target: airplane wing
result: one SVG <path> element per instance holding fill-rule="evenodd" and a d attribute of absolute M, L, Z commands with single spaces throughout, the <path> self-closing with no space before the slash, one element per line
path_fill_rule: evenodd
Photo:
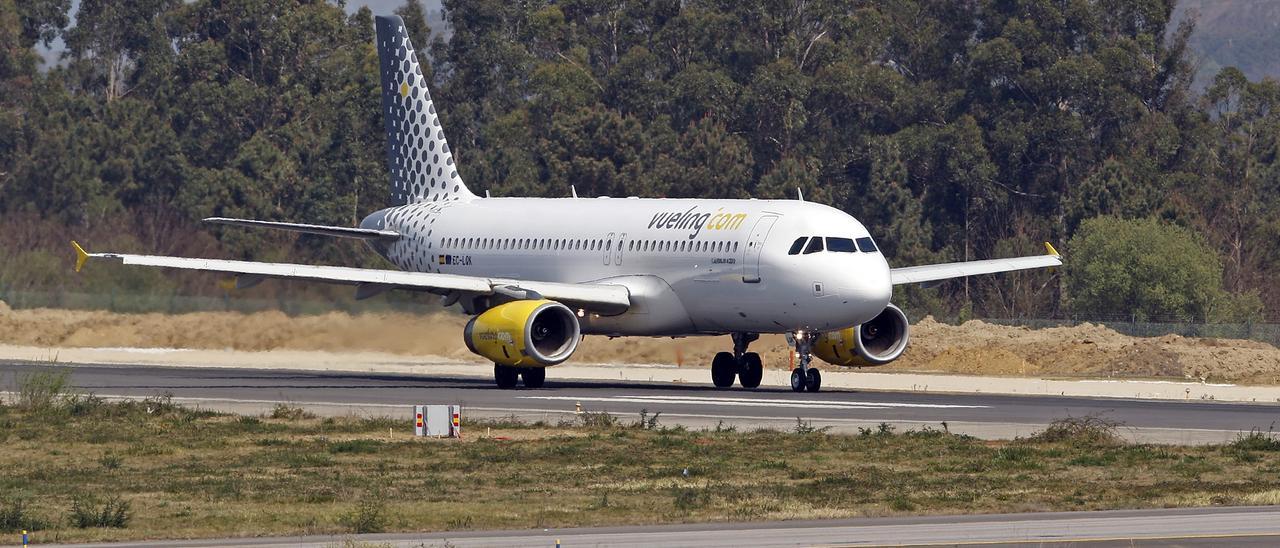
<path fill-rule="evenodd" d="M 307 265 L 112 253 L 87 253 L 77 242 L 72 242 L 77 254 L 76 270 L 80 271 L 89 259 L 111 259 L 129 265 L 214 272 L 235 275 L 237 288 L 249 287 L 269 278 L 323 282 L 357 286 L 357 297 L 374 295 L 388 289 L 428 291 L 446 295 L 468 294 L 483 295 L 533 292 L 545 298 L 561 302 L 572 308 L 580 308 L 606 315 L 623 313 L 630 305 L 630 292 L 625 286 L 605 283 L 568 283 L 542 282 L 437 273 L 428 273 L 346 267 Z"/>
<path fill-rule="evenodd" d="M 927 265 L 891 269 L 891 281 L 893 285 L 938 281 L 975 275 L 1060 266 L 1062 262 L 1061 256 L 1050 244 L 1045 243 L 1048 254 L 1044 255 Z"/>

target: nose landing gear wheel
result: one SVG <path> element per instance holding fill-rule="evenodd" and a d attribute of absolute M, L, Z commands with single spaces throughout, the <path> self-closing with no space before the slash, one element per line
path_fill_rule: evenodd
<path fill-rule="evenodd" d="M 495 364 L 494 369 L 495 383 L 501 389 L 510 389 L 516 386 L 519 376 L 519 372 L 513 367 Z"/>
<path fill-rule="evenodd" d="M 797 368 L 792 371 L 790 379 L 791 379 L 791 387 L 794 392 L 802 392 L 806 390 L 807 384 L 807 377 L 800 368 Z"/>
<path fill-rule="evenodd" d="M 737 374 L 738 366 L 734 358 L 733 354 L 726 352 L 720 352 L 715 355 L 712 364 L 712 376 L 713 384 L 718 388 L 726 388 L 731 387 Z"/>
<path fill-rule="evenodd" d="M 807 372 L 807 376 L 805 384 L 805 388 L 810 392 L 819 392 L 821 385 L 821 376 L 819 370 L 810 368 Z"/>
<path fill-rule="evenodd" d="M 544 385 L 546 372 L 545 368 L 537 367 L 523 369 L 520 374 L 524 387 L 534 389 L 540 388 Z"/>
<path fill-rule="evenodd" d="M 758 387 L 762 381 L 763 371 L 761 358 L 758 353 L 751 352 L 743 355 L 739 364 L 738 375 L 740 383 L 743 388 L 753 389 Z"/>

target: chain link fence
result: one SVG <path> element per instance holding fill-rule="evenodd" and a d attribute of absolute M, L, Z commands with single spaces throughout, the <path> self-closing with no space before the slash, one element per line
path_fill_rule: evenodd
<path fill-rule="evenodd" d="M 424 314 L 440 311 L 439 299 L 433 295 L 401 292 L 385 294 L 365 300 L 343 297 L 328 300 L 285 297 L 261 298 L 228 295 L 220 297 L 183 295 L 175 293 L 139 293 L 118 291 L 101 293 L 13 291 L 0 286 L 0 299 L 14 309 L 53 308 L 57 309 L 96 310 L 124 313 L 165 313 L 172 314 L 217 311 L 248 313 L 268 311 L 280 311 L 290 316 L 322 314 L 337 311 L 351 314 L 389 312 Z M 1035 328 L 1074 326 L 1086 323 L 1102 324 L 1122 334 L 1143 337 L 1155 337 L 1172 334 L 1188 337 L 1243 339 L 1264 342 L 1280 347 L 1280 323 L 1253 323 L 1231 324 L 1197 322 L 1170 318 L 1166 321 L 1136 321 L 1131 317 L 1112 315 L 1095 315 L 1084 318 L 1054 319 L 998 318 L 978 318 L 988 323 Z"/>
<path fill-rule="evenodd" d="M 174 293 L 139 293 L 115 291 L 107 293 L 12 291 L 0 287 L 0 299 L 13 309 L 30 309 L 41 308 L 108 311 L 122 313 L 163 313 L 172 314 L 220 311 L 247 313 L 270 311 L 279 311 L 291 316 L 322 314 L 335 311 L 353 314 L 387 312 L 418 313 L 422 314 L 441 311 L 437 296 L 425 294 L 408 294 L 382 295 L 364 300 L 356 300 L 352 297 L 340 297 L 329 300 L 288 297 L 262 298 L 228 295 L 222 297 L 185 295 Z"/>

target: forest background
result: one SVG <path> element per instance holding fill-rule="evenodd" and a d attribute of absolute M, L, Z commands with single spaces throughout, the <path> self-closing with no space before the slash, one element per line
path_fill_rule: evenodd
<path fill-rule="evenodd" d="M 1197 13 L 1178 12 L 1175 0 L 657 0 L 567 1 L 445 0 L 432 29 L 424 6 L 411 1 L 396 9 L 411 30 L 463 177 L 475 191 L 509 196 L 598 196 L 793 198 L 797 195 L 842 209 L 865 222 L 894 266 L 1041 253 L 1043 241 L 1055 242 L 1067 261 L 1063 269 L 948 282 L 937 287 L 901 289 L 895 299 L 917 317 L 1088 318 L 1202 322 L 1280 322 L 1280 83 L 1212 62 L 1195 50 Z M 359 243 L 201 225 L 199 218 L 216 215 L 349 226 L 385 203 L 388 190 L 372 12 L 333 3 L 291 0 L 80 0 L 73 15 L 71 0 L 0 0 L 0 294 L 13 291 L 221 295 L 224 290 L 208 276 L 107 267 L 74 276 L 68 240 L 77 238 L 92 250 L 388 267 Z M 349 300 L 346 288 L 267 283 L 256 294 Z M 40 51 L 56 40 L 66 45 L 56 63 L 42 66 Z M 1280 58 L 1235 49 L 1241 63 Z"/>

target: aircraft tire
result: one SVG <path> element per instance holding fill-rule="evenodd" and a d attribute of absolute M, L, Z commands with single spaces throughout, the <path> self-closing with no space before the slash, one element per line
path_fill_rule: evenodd
<path fill-rule="evenodd" d="M 541 367 L 523 368 L 520 374 L 524 387 L 533 389 L 542 388 L 545 382 L 546 373 L 546 369 Z"/>
<path fill-rule="evenodd" d="M 752 389 L 756 388 L 761 384 L 763 373 L 762 362 L 758 353 L 750 352 L 743 355 L 743 359 L 738 371 L 739 381 L 743 388 Z"/>
<path fill-rule="evenodd" d="M 805 384 L 806 389 L 810 392 L 816 392 L 820 391 L 821 385 L 821 375 L 819 370 L 812 368 L 808 370 L 807 377 Z"/>
<path fill-rule="evenodd" d="M 495 382 L 499 389 L 510 389 L 515 387 L 519 379 L 519 372 L 513 367 L 495 364 L 494 369 Z"/>
<path fill-rule="evenodd" d="M 726 352 L 721 352 L 716 354 L 713 360 L 711 369 L 713 384 L 718 388 L 728 388 L 733 385 L 737 371 L 737 364 L 732 353 Z"/>
<path fill-rule="evenodd" d="M 792 370 L 791 379 L 791 389 L 796 392 L 801 392 L 805 391 L 807 384 L 807 380 L 803 370 L 797 368 Z"/>

